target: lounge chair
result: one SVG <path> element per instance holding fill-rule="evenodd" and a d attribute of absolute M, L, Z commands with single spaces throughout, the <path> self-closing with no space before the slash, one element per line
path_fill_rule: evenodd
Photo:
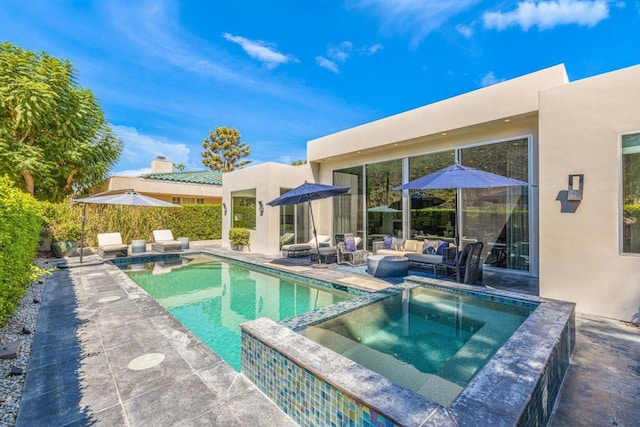
<path fill-rule="evenodd" d="M 97 235 L 98 243 L 98 254 L 104 258 L 108 256 L 113 256 L 118 257 L 127 255 L 128 245 L 123 244 L 120 232 L 113 232 L 111 233 L 101 233 Z"/>
<path fill-rule="evenodd" d="M 175 240 L 173 237 L 171 230 L 154 230 L 153 233 L 154 243 L 152 243 L 152 250 L 161 252 L 165 252 L 182 251 L 182 242 Z"/>
<path fill-rule="evenodd" d="M 305 244 L 295 244 L 285 245 L 281 247 L 283 257 L 295 257 L 308 256 L 312 248 L 316 247 L 316 239 L 315 237 Z M 322 235 L 317 235 L 318 244 L 322 244 L 326 243 L 330 241 L 330 236 Z"/>

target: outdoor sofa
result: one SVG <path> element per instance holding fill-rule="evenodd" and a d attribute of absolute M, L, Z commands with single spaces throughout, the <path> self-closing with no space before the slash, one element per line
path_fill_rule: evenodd
<path fill-rule="evenodd" d="M 444 250 L 449 248 L 449 242 L 437 240 L 426 239 L 423 241 L 408 239 L 388 238 L 382 241 L 377 241 L 373 242 L 373 249 L 374 255 L 404 256 L 409 259 L 410 263 L 434 265 L 444 262 L 443 254 Z M 454 250 L 455 257 L 455 247 Z"/>

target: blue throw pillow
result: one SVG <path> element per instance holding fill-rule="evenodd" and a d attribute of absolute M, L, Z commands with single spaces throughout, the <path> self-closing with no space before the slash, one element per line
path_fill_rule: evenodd
<path fill-rule="evenodd" d="M 391 249 L 392 243 L 393 238 L 390 236 L 385 236 L 383 240 L 383 249 Z"/>
<path fill-rule="evenodd" d="M 444 249 L 449 247 L 449 242 L 443 241 L 439 241 L 437 250 L 436 251 L 436 255 L 443 255 L 443 253 Z"/>
<path fill-rule="evenodd" d="M 425 247 L 423 251 L 423 254 L 426 254 L 435 255 L 437 250 L 430 246 L 426 247 Z"/>
<path fill-rule="evenodd" d="M 345 247 L 348 252 L 354 252 L 356 249 L 355 241 L 353 240 L 346 240 L 345 243 Z"/>

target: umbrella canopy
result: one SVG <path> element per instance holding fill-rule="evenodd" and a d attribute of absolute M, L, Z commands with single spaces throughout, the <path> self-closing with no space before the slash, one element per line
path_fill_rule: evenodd
<path fill-rule="evenodd" d="M 115 205 L 147 206 L 164 207 L 181 207 L 178 205 L 157 199 L 135 192 L 126 192 L 124 193 L 89 197 L 81 199 L 76 199 L 75 202 L 80 203 L 104 204 Z"/>
<path fill-rule="evenodd" d="M 391 207 L 387 205 L 380 205 L 382 206 L 378 206 L 367 209 L 368 212 L 391 213 L 395 213 L 402 212 L 402 211 Z"/>
<path fill-rule="evenodd" d="M 77 203 L 83 203 L 83 213 L 81 218 L 82 222 L 80 248 L 80 262 L 83 263 L 83 256 L 84 234 L 86 210 L 86 204 L 124 205 L 137 206 L 162 207 L 182 207 L 179 205 L 167 202 L 140 194 L 134 191 L 126 191 L 128 192 L 117 194 L 107 194 L 73 200 Z"/>
<path fill-rule="evenodd" d="M 406 189 L 419 190 L 448 189 L 477 188 L 488 188 L 514 186 L 528 186 L 526 182 L 465 166 L 455 164 L 453 165 L 416 179 L 405 184 L 392 188 L 395 190 L 402 190 Z"/>
<path fill-rule="evenodd" d="M 405 184 L 393 188 L 393 190 L 422 190 L 445 189 L 457 189 L 486 188 L 520 186 L 528 186 L 526 182 L 519 180 L 465 166 L 455 164 L 453 165 L 416 179 Z M 457 247 L 459 242 L 458 227 L 456 224 L 456 232 L 455 242 Z M 458 215 L 456 215 L 456 223 L 458 223 Z"/>
<path fill-rule="evenodd" d="M 327 198 L 346 193 L 350 190 L 348 187 L 334 186 L 321 184 L 309 183 L 305 181 L 305 183 L 291 190 L 266 204 L 270 206 L 277 206 L 297 204 L 314 200 Z"/>
<path fill-rule="evenodd" d="M 270 206 L 276 206 L 293 205 L 310 201 L 327 198 L 346 193 L 351 189 L 347 187 L 326 185 L 323 184 L 309 183 L 305 181 L 303 184 L 291 190 L 266 204 Z M 319 255 L 319 246 L 315 224 L 311 204 L 309 204 L 309 208 L 316 245 Z M 322 266 L 321 257 L 318 255 L 318 266 Z"/>

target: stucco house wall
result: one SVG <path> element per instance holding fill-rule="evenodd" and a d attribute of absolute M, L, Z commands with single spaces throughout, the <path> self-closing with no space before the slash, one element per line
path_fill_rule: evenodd
<path fill-rule="evenodd" d="M 309 165 L 294 166 L 270 162 L 237 170 L 223 174 L 223 202 L 227 209 L 227 215 L 223 214 L 222 235 L 222 246 L 230 248 L 229 231 L 232 225 L 231 214 L 231 196 L 233 192 L 256 189 L 256 206 L 262 201 L 265 213 L 261 216 L 256 207 L 256 229 L 250 231 L 250 251 L 266 254 L 279 254 L 280 207 L 269 207 L 266 203 L 280 196 L 280 188 L 292 189 L 300 185 L 306 180 L 310 182 L 314 181 Z"/>
<path fill-rule="evenodd" d="M 630 321 L 640 322 L 640 255 L 622 255 L 619 242 L 621 214 L 620 198 L 621 190 L 620 170 L 621 166 L 620 133 L 640 130 L 640 65 L 571 83 L 540 92 L 540 144 L 539 148 L 540 200 L 540 294 L 544 297 L 561 299 L 576 302 L 578 311 Z M 568 185 L 568 174 L 584 174 L 584 189 L 582 202 L 563 202 Z"/>

